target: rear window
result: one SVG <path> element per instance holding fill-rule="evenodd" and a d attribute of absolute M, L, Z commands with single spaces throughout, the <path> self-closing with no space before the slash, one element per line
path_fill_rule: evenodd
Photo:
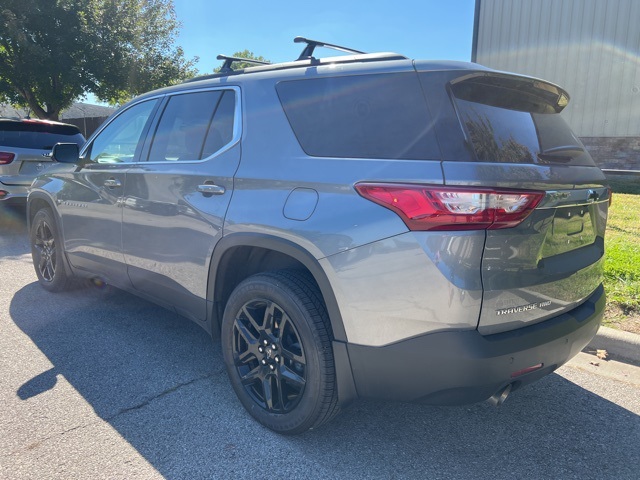
<path fill-rule="evenodd" d="M 440 155 L 432 123 L 416 73 L 395 73 L 321 78 L 279 82 L 276 88 L 287 118 L 303 150 L 310 156 L 333 157 L 403 159 L 439 159 Z"/>
<path fill-rule="evenodd" d="M 9 147 L 47 150 L 51 150 L 56 143 L 75 143 L 80 146 L 83 145 L 85 140 L 77 127 L 70 125 L 62 125 L 34 122 L 0 122 L 0 145 Z"/>
<path fill-rule="evenodd" d="M 485 162 L 584 165 L 594 165 L 593 161 L 578 138 L 573 133 L 559 113 L 569 101 L 568 95 L 556 86 L 540 81 L 519 77 L 483 73 L 468 75 L 450 83 L 451 89 L 460 121 L 478 161 Z"/>

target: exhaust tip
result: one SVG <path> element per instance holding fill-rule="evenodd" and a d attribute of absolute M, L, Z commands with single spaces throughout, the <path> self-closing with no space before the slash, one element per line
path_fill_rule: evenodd
<path fill-rule="evenodd" d="M 488 399 L 487 402 L 496 407 L 502 405 L 509 395 L 513 386 L 509 383 L 507 386 L 500 390 Z"/>

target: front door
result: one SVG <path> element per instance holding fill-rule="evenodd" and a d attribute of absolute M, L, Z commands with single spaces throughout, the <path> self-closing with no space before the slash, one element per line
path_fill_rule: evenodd
<path fill-rule="evenodd" d="M 136 104 L 125 110 L 111 121 L 83 150 L 82 155 L 86 163 L 74 172 L 62 174 L 65 183 L 58 196 L 58 209 L 62 217 L 65 247 L 69 260 L 74 267 L 91 272 L 97 277 L 117 286 L 129 286 L 122 250 L 122 198 L 126 182 L 126 172 L 139 157 L 145 132 L 150 123 L 152 115 L 159 101 L 155 99 Z"/>

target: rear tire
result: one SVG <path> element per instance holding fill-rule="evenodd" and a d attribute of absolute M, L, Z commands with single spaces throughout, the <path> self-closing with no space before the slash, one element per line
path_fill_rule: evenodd
<path fill-rule="evenodd" d="M 224 360 L 233 387 L 242 404 L 257 421 L 273 431 L 284 434 L 298 434 L 327 422 L 339 412 L 329 318 L 318 288 L 308 273 L 295 271 L 274 271 L 255 275 L 241 282 L 230 296 L 224 312 L 221 335 Z"/>
<path fill-rule="evenodd" d="M 30 234 L 30 239 L 33 263 L 40 285 L 45 289 L 51 292 L 58 292 L 68 289 L 71 283 L 71 277 L 66 270 L 63 260 L 63 255 L 62 244 L 53 215 L 49 209 L 42 209 L 37 212 L 34 217 L 32 222 Z"/>

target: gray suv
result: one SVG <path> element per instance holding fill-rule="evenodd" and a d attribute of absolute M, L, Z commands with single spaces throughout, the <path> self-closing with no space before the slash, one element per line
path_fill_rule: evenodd
<path fill-rule="evenodd" d="M 542 80 L 494 71 L 472 63 L 415 61 L 393 53 L 368 54 L 297 37 L 306 46 L 298 61 L 231 70 L 234 58 L 226 56 L 222 72 L 140 96 L 118 110 L 79 151 L 75 145 L 56 145 L 54 159 L 71 165 L 68 171 L 43 175 L 33 184 L 27 204 L 34 264 L 41 285 L 52 292 L 66 288 L 73 277 L 89 277 L 139 295 L 193 320 L 220 342 L 231 383 L 245 409 L 262 424 L 280 433 L 298 433 L 321 425 L 358 397 L 454 405 L 489 400 L 498 405 L 513 391 L 548 374 L 579 352 L 597 332 L 605 306 L 602 278 L 605 227 L 610 193 L 604 176 L 559 114 L 570 98 L 562 88 Z M 316 46 L 344 49 L 349 55 L 316 59 Z"/>
<path fill-rule="evenodd" d="M 54 145 L 61 142 L 65 143 L 70 142 L 83 146 L 85 139 L 79 129 L 73 125 L 50 121 L 30 119 L 16 119 L 0 118 L 0 205 L 25 205 L 27 198 L 27 190 L 35 178 L 50 168 L 57 168 L 56 163 L 51 160 L 51 151 Z"/>

